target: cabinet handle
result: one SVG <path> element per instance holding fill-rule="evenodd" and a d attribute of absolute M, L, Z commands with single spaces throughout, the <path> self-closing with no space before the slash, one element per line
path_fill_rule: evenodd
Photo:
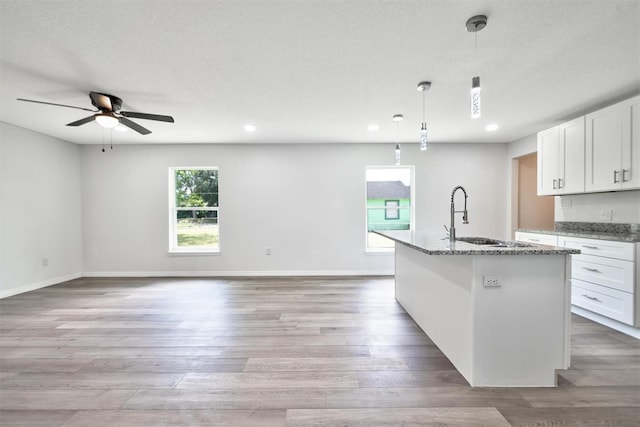
<path fill-rule="evenodd" d="M 613 181 L 614 183 L 618 183 L 619 182 L 618 175 L 621 172 L 617 170 L 614 170 L 613 175 Z"/>
<path fill-rule="evenodd" d="M 622 182 L 627 182 L 631 180 L 632 179 L 627 179 L 627 173 L 630 173 L 631 171 L 627 169 L 623 169 L 622 172 Z"/>
<path fill-rule="evenodd" d="M 599 273 L 601 272 L 597 269 L 585 267 L 581 267 L 584 269 L 588 271 L 593 272 Z"/>
<path fill-rule="evenodd" d="M 557 179 L 553 179 L 553 187 L 551 188 L 555 189 L 559 188 L 557 186 Z"/>
<path fill-rule="evenodd" d="M 596 249 L 594 250 L 600 249 L 596 246 L 586 245 L 581 245 L 581 247 L 589 249 Z"/>
<path fill-rule="evenodd" d="M 597 301 L 597 302 L 601 302 L 602 301 L 597 298 L 598 297 L 593 297 L 586 294 L 583 294 L 582 296 L 590 300 Z"/>
<path fill-rule="evenodd" d="M 558 181 L 558 189 L 564 188 L 563 181 L 563 179 L 559 178 Z"/>
<path fill-rule="evenodd" d="M 537 242 L 541 241 L 538 239 L 532 238 L 528 239 L 533 242 Z"/>

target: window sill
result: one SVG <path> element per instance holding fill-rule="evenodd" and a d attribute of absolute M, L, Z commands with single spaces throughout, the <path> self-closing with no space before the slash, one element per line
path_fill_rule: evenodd
<path fill-rule="evenodd" d="M 366 249 L 365 251 L 365 255 L 390 255 L 395 253 L 395 249 L 393 248 L 383 248 L 379 249 Z"/>
<path fill-rule="evenodd" d="M 184 256 L 217 256 L 221 254 L 220 250 L 199 250 L 189 249 L 187 250 L 169 250 L 168 253 L 169 256 L 179 256 L 177 257 Z"/>

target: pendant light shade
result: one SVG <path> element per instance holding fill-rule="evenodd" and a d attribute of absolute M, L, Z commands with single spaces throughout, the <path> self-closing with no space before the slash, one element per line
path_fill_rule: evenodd
<path fill-rule="evenodd" d="M 398 141 L 399 137 L 399 127 L 400 123 L 403 119 L 404 118 L 402 114 L 395 114 L 392 118 L 392 119 L 396 124 L 396 135 L 395 142 L 396 140 L 395 149 L 395 165 L 399 167 L 401 160 L 401 153 L 400 146 Z"/>
<path fill-rule="evenodd" d="M 422 92 L 423 103 L 422 114 L 422 120 L 420 132 L 420 149 L 425 152 L 428 148 L 428 137 L 426 120 L 425 116 L 426 116 L 425 94 L 427 90 L 429 90 L 431 86 L 431 82 L 423 81 L 418 84 L 417 90 Z"/>
<path fill-rule="evenodd" d="M 479 118 L 481 115 L 481 93 L 480 80 L 479 76 L 477 76 L 472 78 L 472 85 L 470 93 L 470 102 L 471 118 Z"/>
<path fill-rule="evenodd" d="M 471 118 L 481 118 L 481 96 L 480 77 L 476 76 L 472 78 L 472 83 L 470 93 L 470 112 Z M 475 33 L 475 46 L 476 58 L 477 56 L 477 33 L 486 27 L 487 23 L 487 16 L 483 15 L 477 15 L 468 19 L 465 25 L 466 31 Z"/>

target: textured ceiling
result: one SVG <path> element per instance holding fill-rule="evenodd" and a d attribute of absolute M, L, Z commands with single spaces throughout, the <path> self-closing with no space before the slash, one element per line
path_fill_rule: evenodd
<path fill-rule="evenodd" d="M 90 114 L 84 111 L 15 101 L 19 97 L 91 108 L 88 91 L 106 92 L 124 98 L 123 110 L 173 115 L 175 124 L 136 120 L 154 133 L 144 136 L 131 131 L 112 133 L 114 143 L 377 142 L 416 142 L 422 114 L 422 95 L 415 88 L 422 79 L 433 83 L 426 95 L 427 121 L 432 142 L 509 142 L 624 97 L 640 93 L 640 0 L 436 0 L 356 1 L 352 0 L 88 1 L 0 1 L 0 120 L 76 143 L 101 143 L 106 134 L 95 122 L 73 128 L 64 125 Z M 474 120 L 469 117 L 469 92 L 472 75 L 481 76 L 483 117 Z M 474 35 L 465 31 L 465 20 L 476 14 L 488 15 L 488 26 L 477 34 L 477 52 L 474 46 Z M 390 118 L 400 112 L 406 118 L 398 127 Z M 495 133 L 483 130 L 491 122 L 501 126 Z M 258 130 L 249 134 L 242 129 L 249 122 Z M 380 125 L 377 133 L 366 130 L 369 124 Z"/>

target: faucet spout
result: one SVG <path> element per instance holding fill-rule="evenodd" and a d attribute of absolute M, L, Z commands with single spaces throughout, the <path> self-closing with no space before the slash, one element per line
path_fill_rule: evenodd
<path fill-rule="evenodd" d="M 455 234 L 455 213 L 463 213 L 463 224 L 468 224 L 467 198 L 468 198 L 466 191 L 463 186 L 456 186 L 451 193 L 451 198 L 450 217 L 451 223 L 449 231 L 449 238 L 450 242 L 454 242 L 456 237 Z M 457 190 L 461 190 L 464 194 L 464 210 L 460 211 L 456 211 L 455 206 L 455 202 L 454 197 Z"/>

